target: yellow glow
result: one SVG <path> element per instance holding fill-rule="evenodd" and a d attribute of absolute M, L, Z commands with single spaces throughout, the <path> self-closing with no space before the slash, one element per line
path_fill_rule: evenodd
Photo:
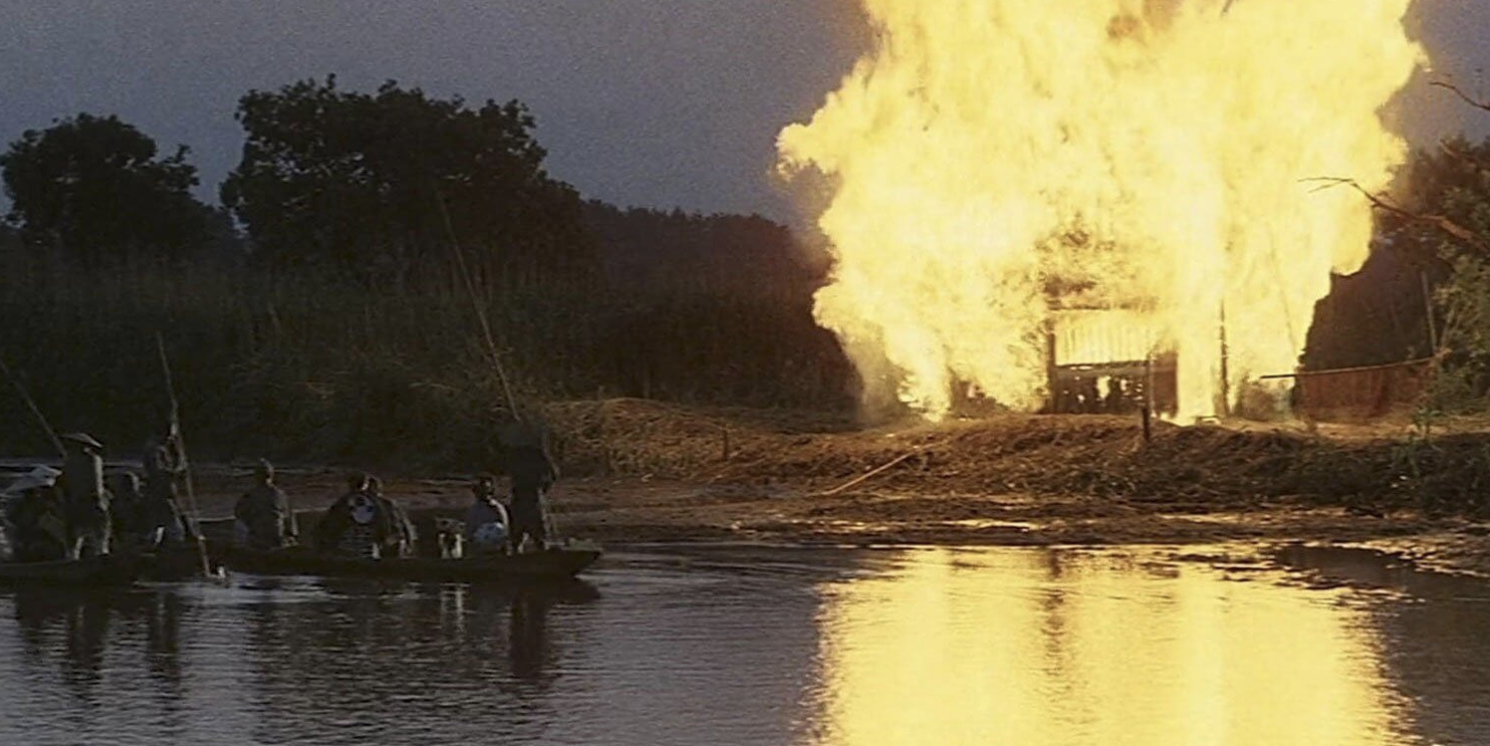
<path fill-rule="evenodd" d="M 894 744 L 1075 746 L 1079 744 L 1185 746 L 1387 746 L 1411 741 L 1397 715 L 1403 706 L 1384 679 L 1367 614 L 1338 605 L 1332 595 L 1263 582 L 1226 581 L 1207 568 L 1115 564 L 1111 558 L 1056 553 L 1000 552 L 930 552 L 896 574 L 836 586 L 824 611 L 822 653 L 825 680 L 819 742 L 839 746 L 888 746 Z"/>
<path fill-rule="evenodd" d="M 779 145 L 785 171 L 814 168 L 831 177 L 835 193 L 818 222 L 834 247 L 836 274 L 817 299 L 818 321 L 840 335 L 871 386 L 886 380 L 903 400 L 934 418 L 948 411 L 954 381 L 964 381 L 1014 409 L 1036 409 L 1046 396 L 1046 326 L 1056 306 L 1135 309 L 1152 318 L 1148 328 L 1178 349 L 1181 417 L 1215 415 L 1221 372 L 1220 327 L 1225 319 L 1232 393 L 1250 376 L 1293 370 L 1331 271 L 1354 272 L 1366 258 L 1373 223 L 1367 203 L 1346 189 L 1317 191 L 1310 177 L 1351 177 L 1370 190 L 1385 187 L 1406 155 L 1403 141 L 1385 128 L 1378 113 L 1425 58 L 1402 28 L 1409 0 L 861 0 L 879 32 L 876 46 L 809 123 L 783 131 Z"/>

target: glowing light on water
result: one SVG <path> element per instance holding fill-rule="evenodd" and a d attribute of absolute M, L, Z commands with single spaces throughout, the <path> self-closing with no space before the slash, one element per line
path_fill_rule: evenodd
<path fill-rule="evenodd" d="M 1348 593 L 1328 594 L 1276 583 L 1227 580 L 1210 568 L 1163 563 L 1140 555 L 1127 561 L 1081 552 L 994 552 L 930 550 L 917 554 L 897 572 L 834 586 L 826 596 L 820 657 L 825 681 L 814 743 L 836 746 L 868 746 L 921 743 L 1061 746 L 1080 744 L 1211 744 L 1233 746 L 1339 745 L 1362 746 L 1414 743 L 1411 708 L 1383 671 L 1379 643 L 1370 611 L 1339 602 Z"/>

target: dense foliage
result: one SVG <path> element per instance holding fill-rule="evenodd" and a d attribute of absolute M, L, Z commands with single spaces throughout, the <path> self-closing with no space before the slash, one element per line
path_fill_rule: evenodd
<path fill-rule="evenodd" d="M 1334 292 L 1320 306 L 1305 362 L 1309 368 L 1335 368 L 1391 362 L 1442 355 L 1443 373 L 1464 392 L 1478 398 L 1485 393 L 1490 371 L 1490 140 L 1475 143 L 1459 138 L 1443 142 L 1437 149 L 1417 153 L 1405 178 L 1401 204 L 1382 201 L 1393 208 L 1382 211 L 1378 240 L 1370 260 L 1360 274 L 1336 279 Z"/>
<path fill-rule="evenodd" d="M 823 263 L 808 258 L 786 228 L 760 217 L 629 210 L 580 201 L 571 188 L 546 176 L 530 115 L 517 103 L 473 108 L 388 84 L 372 95 L 343 92 L 330 80 L 244 96 L 238 113 L 247 133 L 244 159 L 221 190 L 248 235 L 243 244 L 224 240 L 230 226 L 214 225 L 215 259 L 162 263 L 146 250 L 103 266 L 43 261 L 0 236 L 0 351 L 59 430 L 89 430 L 121 457 L 135 453 L 167 400 L 153 339 L 163 333 L 174 365 L 185 424 L 199 453 L 224 457 L 264 454 L 300 459 L 473 466 L 506 408 L 474 311 L 482 308 L 520 399 L 526 402 L 638 396 L 704 405 L 843 409 L 852 406 L 852 373 L 834 338 L 812 320 L 812 295 L 824 279 Z M 6 391 L 0 397 L 1 451 L 42 454 L 49 446 L 19 398 Z M 178 175 L 194 174 L 183 153 L 168 162 Z M 45 258 L 55 245 L 37 244 Z"/>
<path fill-rule="evenodd" d="M 242 222 L 254 243 L 255 258 L 277 268 L 324 267 L 364 277 L 404 279 L 419 266 L 447 256 L 452 230 L 465 247 L 480 249 L 480 266 L 493 272 L 534 268 L 578 274 L 592 262 L 592 246 L 580 223 L 580 198 L 572 188 L 547 176 L 543 163 L 546 154 L 533 137 L 535 121 L 523 104 L 488 102 L 474 109 L 461 99 L 439 100 L 389 81 L 372 94 L 340 90 L 332 76 L 324 82 L 302 81 L 272 92 L 254 91 L 240 99 L 237 116 L 247 135 L 241 162 L 220 188 L 223 203 Z"/>
<path fill-rule="evenodd" d="M 180 147 L 170 156 L 160 158 L 155 140 L 116 118 L 80 114 L 42 130 L 28 130 L 0 156 L 0 168 L 11 207 L 7 219 L 21 229 L 25 243 L 58 252 L 65 259 L 89 265 L 124 259 L 153 258 L 183 259 L 205 246 L 212 238 L 211 213 L 189 193 L 198 182 L 196 169 L 186 161 L 188 149 Z"/>

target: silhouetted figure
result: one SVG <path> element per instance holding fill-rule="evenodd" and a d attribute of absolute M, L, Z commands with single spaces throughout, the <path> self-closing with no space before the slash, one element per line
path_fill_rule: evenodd
<path fill-rule="evenodd" d="M 386 496 L 380 478 L 371 475 L 368 479 L 368 493 L 388 515 L 392 532 L 383 545 L 380 552 L 383 557 L 406 557 L 412 555 L 417 541 L 417 532 L 405 509 L 399 504 Z"/>
<path fill-rule="evenodd" d="M 68 559 L 102 556 L 109 553 L 111 531 L 108 493 L 104 486 L 103 473 L 102 444 L 85 433 L 72 433 L 61 436 L 65 452 L 62 479 L 65 511 L 68 525 Z"/>
<path fill-rule="evenodd" d="M 464 544 L 472 555 L 506 552 L 510 535 L 510 521 L 506 508 L 497 500 L 495 476 L 482 475 L 472 484 L 473 502 L 466 515 L 465 524 Z"/>
<path fill-rule="evenodd" d="M 369 491 L 369 478 L 366 474 L 355 473 L 348 476 L 348 492 L 329 508 L 317 528 L 315 545 L 318 551 L 360 557 L 378 558 L 382 556 L 383 548 L 391 538 L 396 537 L 391 514 Z"/>
<path fill-rule="evenodd" d="M 263 458 L 254 466 L 255 485 L 239 499 L 234 508 L 234 514 L 238 524 L 240 543 L 246 547 L 258 550 L 270 550 L 283 548 L 295 544 L 298 536 L 298 526 L 286 494 L 274 482 L 275 471 L 273 465 Z"/>
<path fill-rule="evenodd" d="M 530 540 L 537 546 L 542 547 L 547 537 L 543 501 L 544 494 L 557 480 L 559 474 L 540 442 L 525 442 L 504 447 L 503 470 L 511 479 L 512 495 L 510 510 L 510 531 L 512 546 L 521 548 L 525 540 Z"/>
<path fill-rule="evenodd" d="M 69 553 L 68 533 L 66 512 L 60 491 L 53 483 L 45 483 L 24 489 L 20 498 L 10 506 L 7 518 L 13 528 L 13 560 L 19 562 L 34 562 L 57 561 L 66 559 Z"/>
<path fill-rule="evenodd" d="M 160 544 L 167 547 L 178 547 L 197 539 L 197 530 L 179 509 L 180 484 L 186 475 L 186 462 L 179 435 L 179 428 L 174 418 L 169 418 L 159 434 L 147 442 L 142 460 L 145 472 L 143 521 L 150 532 L 158 531 Z"/>

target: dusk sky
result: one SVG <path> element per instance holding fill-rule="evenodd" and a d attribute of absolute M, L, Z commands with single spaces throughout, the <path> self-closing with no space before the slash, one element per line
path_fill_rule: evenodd
<path fill-rule="evenodd" d="M 792 212 L 770 177 L 776 133 L 786 124 L 809 117 L 849 68 L 866 41 L 856 0 L 262 0 L 132 0 L 126 3 L 67 0 L 0 0 L 0 141 L 80 111 L 118 115 L 158 139 L 164 148 L 186 143 L 203 174 L 203 196 L 215 199 L 216 184 L 236 162 L 243 135 L 231 116 L 240 94 L 335 72 L 346 88 L 369 89 L 390 77 L 440 96 L 460 94 L 473 101 L 517 98 L 529 103 L 539 121 L 538 139 L 550 150 L 550 170 L 588 195 L 627 205 L 714 211 L 757 211 L 786 219 Z M 1480 69 L 1490 69 L 1490 3 L 1479 0 L 1419 0 L 1416 14 L 1439 69 L 1475 89 L 1490 91 Z M 1463 128 L 1478 117 L 1437 94 L 1415 93 L 1408 98 L 1408 130 L 1420 141 Z"/>

